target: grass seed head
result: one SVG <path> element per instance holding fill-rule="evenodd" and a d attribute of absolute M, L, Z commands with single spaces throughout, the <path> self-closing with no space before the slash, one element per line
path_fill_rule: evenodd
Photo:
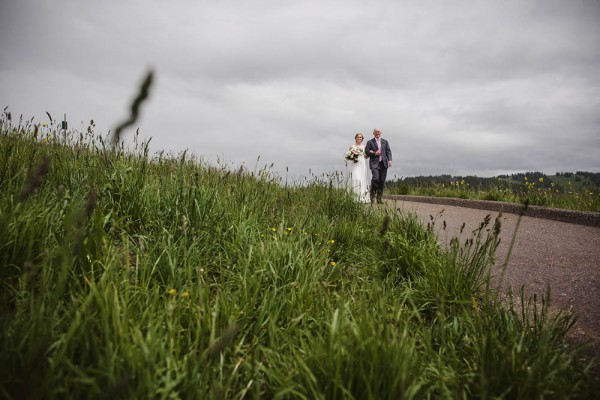
<path fill-rule="evenodd" d="M 28 181 L 24 185 L 20 195 L 20 200 L 23 201 L 30 197 L 38 188 L 42 185 L 44 176 L 48 173 L 50 165 L 50 159 L 49 155 L 45 155 L 42 159 L 38 164 L 34 172 Z"/>

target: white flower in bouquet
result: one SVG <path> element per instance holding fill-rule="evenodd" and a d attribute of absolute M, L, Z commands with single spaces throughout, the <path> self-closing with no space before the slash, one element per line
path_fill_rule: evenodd
<path fill-rule="evenodd" d="M 346 152 L 345 155 L 345 159 L 357 163 L 359 159 L 359 157 L 364 156 L 364 150 L 361 148 L 352 148 Z"/>

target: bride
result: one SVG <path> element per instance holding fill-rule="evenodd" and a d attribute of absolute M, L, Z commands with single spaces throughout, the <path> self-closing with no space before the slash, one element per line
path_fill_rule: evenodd
<path fill-rule="evenodd" d="M 355 142 L 344 155 L 349 164 L 349 181 L 350 187 L 359 202 L 365 203 L 369 203 L 369 191 L 367 177 L 367 160 L 365 156 L 363 141 L 363 136 L 360 132 L 355 135 Z"/>

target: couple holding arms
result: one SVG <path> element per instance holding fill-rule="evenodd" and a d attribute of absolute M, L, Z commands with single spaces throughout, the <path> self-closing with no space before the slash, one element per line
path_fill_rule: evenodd
<path fill-rule="evenodd" d="M 391 149 L 387 140 L 381 138 L 381 129 L 375 128 L 373 132 L 373 138 L 363 145 L 363 136 L 360 132 L 355 135 L 355 142 L 345 154 L 345 158 L 351 162 L 350 167 L 350 181 L 352 189 L 360 202 L 366 203 L 371 202 L 383 203 L 382 198 L 388 168 L 392 167 L 392 154 Z M 367 173 L 367 158 L 369 161 L 369 167 L 372 177 L 370 185 L 368 184 Z"/>

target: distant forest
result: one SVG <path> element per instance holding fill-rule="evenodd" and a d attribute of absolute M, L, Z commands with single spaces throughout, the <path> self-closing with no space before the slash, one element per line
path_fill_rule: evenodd
<path fill-rule="evenodd" d="M 506 175 L 501 175 L 494 177 L 460 176 L 455 176 L 447 175 L 407 177 L 397 179 L 388 182 L 387 187 L 400 194 L 406 187 L 428 187 L 444 185 L 449 186 L 459 184 L 471 187 L 475 189 L 506 188 L 517 190 L 525 187 L 526 181 L 535 182 L 536 187 L 544 188 L 548 188 L 552 187 L 558 190 L 566 190 L 569 181 L 577 188 L 586 187 L 600 187 L 600 173 L 583 171 L 578 171 L 574 173 L 570 172 L 558 172 L 551 176 L 545 174 L 540 172 L 529 172 Z"/>

